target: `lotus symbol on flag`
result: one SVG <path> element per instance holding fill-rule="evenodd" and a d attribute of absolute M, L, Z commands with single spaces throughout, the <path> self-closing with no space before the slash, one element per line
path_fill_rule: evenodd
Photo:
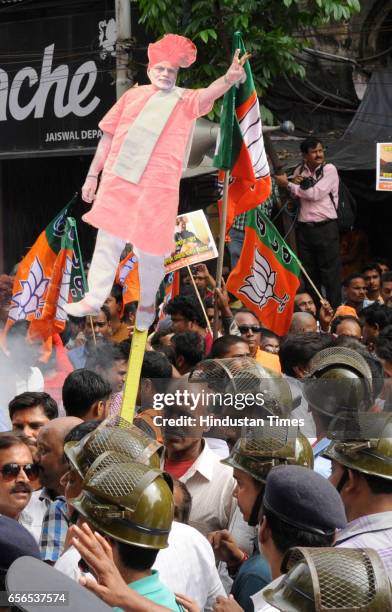
<path fill-rule="evenodd" d="M 43 305 L 43 296 L 47 288 L 50 279 L 45 277 L 42 265 L 38 257 L 36 257 L 33 262 L 30 269 L 27 280 L 21 280 L 22 291 L 15 294 L 12 298 L 12 306 L 9 312 L 9 319 L 16 321 L 27 319 L 30 315 L 34 314 L 37 319 L 41 315 L 40 310 Z"/>
<path fill-rule="evenodd" d="M 272 299 L 279 303 L 277 310 L 280 313 L 284 311 L 286 303 L 289 301 L 289 295 L 285 294 L 281 298 L 275 294 L 276 272 L 272 270 L 270 265 L 266 258 L 262 256 L 259 251 L 255 248 L 255 255 L 251 271 L 253 273 L 245 278 L 246 283 L 238 291 L 244 294 L 255 304 L 261 309 L 267 304 L 268 300 Z"/>

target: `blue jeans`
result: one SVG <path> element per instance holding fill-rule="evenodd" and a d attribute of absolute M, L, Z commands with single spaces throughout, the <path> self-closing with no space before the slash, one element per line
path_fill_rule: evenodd
<path fill-rule="evenodd" d="M 233 270 L 236 265 L 241 254 L 243 244 L 244 240 L 245 232 L 234 228 L 231 228 L 229 232 L 229 236 L 232 241 L 227 244 L 230 256 L 231 262 L 231 269 Z"/>

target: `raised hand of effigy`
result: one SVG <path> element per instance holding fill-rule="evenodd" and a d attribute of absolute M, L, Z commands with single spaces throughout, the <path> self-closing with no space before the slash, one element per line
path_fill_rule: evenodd
<path fill-rule="evenodd" d="M 240 49 L 237 49 L 235 52 L 232 63 L 228 70 L 226 74 L 226 79 L 230 84 L 234 84 L 238 82 L 243 82 L 246 78 L 245 71 L 243 67 L 245 63 L 251 56 L 251 54 L 247 52 L 240 58 Z"/>

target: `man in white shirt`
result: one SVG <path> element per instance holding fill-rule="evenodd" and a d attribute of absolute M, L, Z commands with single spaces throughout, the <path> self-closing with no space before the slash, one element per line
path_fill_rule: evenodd
<path fill-rule="evenodd" d="M 221 463 L 218 455 L 211 450 L 203 437 L 203 433 L 209 428 L 203 421 L 208 415 L 208 408 L 205 404 L 202 385 L 194 382 L 189 382 L 184 379 L 177 379 L 175 383 L 176 402 L 174 406 L 164 406 L 164 418 L 172 419 L 167 427 L 162 427 L 165 447 L 165 453 L 161 463 L 161 468 L 179 480 L 185 483 L 192 497 L 192 507 L 189 523 L 205 536 L 212 531 L 228 528 L 229 522 L 235 508 L 235 504 L 232 495 L 235 485 L 232 468 Z M 195 406 L 191 408 L 186 398 L 186 393 L 200 396 Z"/>

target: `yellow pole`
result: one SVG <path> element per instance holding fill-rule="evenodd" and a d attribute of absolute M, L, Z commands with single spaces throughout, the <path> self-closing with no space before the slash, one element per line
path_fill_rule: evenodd
<path fill-rule="evenodd" d="M 135 328 L 133 335 L 129 360 L 121 407 L 121 417 L 132 423 L 134 418 L 137 394 L 139 385 L 142 366 L 147 339 L 148 334 L 148 330 L 140 331 Z"/>

